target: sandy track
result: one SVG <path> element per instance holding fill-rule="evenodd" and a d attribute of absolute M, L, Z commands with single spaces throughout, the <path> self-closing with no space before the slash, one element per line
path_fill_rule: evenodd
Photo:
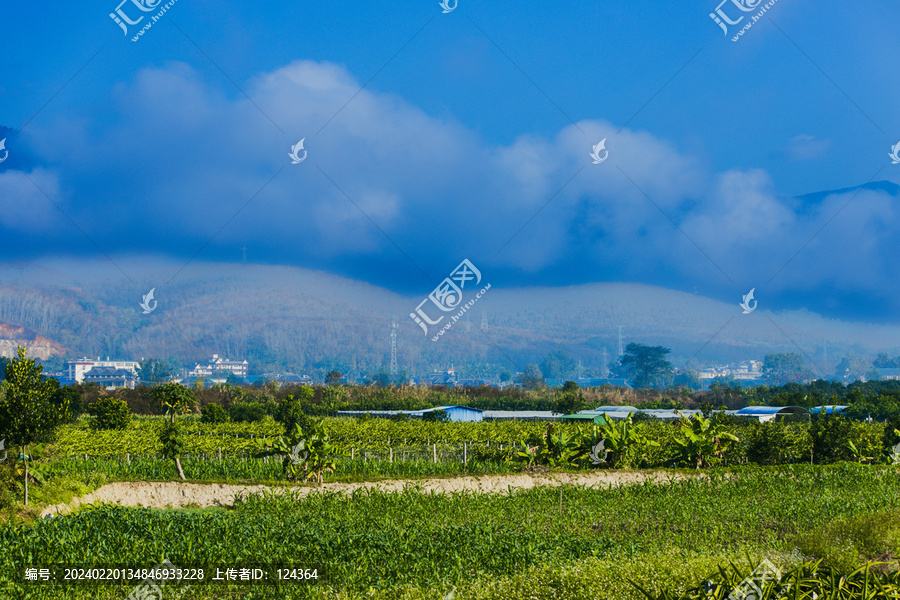
<path fill-rule="evenodd" d="M 107 484 L 87 495 L 73 499 L 70 503 L 50 506 L 41 511 L 41 517 L 50 514 L 64 514 L 79 506 L 103 502 L 129 506 L 157 508 L 171 508 L 232 506 L 236 496 L 245 498 L 247 494 L 269 489 L 278 494 L 290 489 L 302 497 L 312 492 L 327 491 L 349 494 L 358 489 L 377 489 L 385 491 L 401 491 L 408 485 L 420 485 L 425 492 L 448 493 L 468 491 L 484 493 L 505 493 L 542 486 L 579 485 L 595 488 L 641 483 L 648 481 L 663 483 L 671 479 L 684 479 L 684 475 L 658 472 L 614 471 L 596 471 L 589 473 L 524 474 L 413 480 L 395 480 L 354 483 L 325 483 L 320 486 L 278 486 L 177 482 L 119 482 Z"/>

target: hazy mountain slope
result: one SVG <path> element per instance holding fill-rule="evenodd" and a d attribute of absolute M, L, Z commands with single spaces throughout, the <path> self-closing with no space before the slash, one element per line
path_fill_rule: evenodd
<path fill-rule="evenodd" d="M 171 279 L 182 265 L 148 259 L 115 259 L 131 282 L 110 262 L 48 262 L 18 270 L 16 265 L 0 265 L 0 321 L 28 328 L 81 354 L 132 358 L 173 356 L 191 365 L 213 353 L 248 359 L 260 368 L 330 368 L 375 370 L 389 361 L 391 317 L 397 317 L 399 365 L 419 374 L 449 363 L 462 366 L 485 361 L 512 370 L 540 360 L 552 349 L 565 348 L 587 368 L 599 367 L 604 347 L 610 360 L 615 356 L 619 325 L 626 340 L 671 347 L 676 365 L 692 359 L 700 363 L 757 358 L 770 351 L 802 351 L 822 372 L 829 372 L 842 354 L 851 349 L 868 355 L 898 347 L 900 327 L 832 321 L 806 312 L 770 313 L 762 297 L 757 311 L 743 316 L 736 300 L 729 303 L 648 285 L 609 283 L 557 288 L 491 289 L 471 310 L 471 325 L 461 321 L 435 343 L 408 316 L 431 289 L 423 289 L 420 298 L 407 298 L 371 285 L 324 273 L 289 267 L 216 264 L 193 264 Z M 156 309 L 146 315 L 138 305 L 150 288 L 155 288 Z M 479 331 L 485 313 L 488 329 Z M 822 353 L 827 343 L 828 363 Z"/>

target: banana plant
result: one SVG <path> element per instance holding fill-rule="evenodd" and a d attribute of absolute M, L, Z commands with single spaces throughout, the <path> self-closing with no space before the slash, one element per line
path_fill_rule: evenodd
<path fill-rule="evenodd" d="M 621 466 L 630 466 L 634 462 L 638 449 L 647 446 L 661 446 L 658 442 L 647 439 L 644 435 L 640 434 L 633 423 L 631 414 L 617 424 L 608 415 L 604 414 L 604 422 L 600 424 L 595 424 L 591 433 L 585 440 L 590 447 L 590 462 L 596 466 L 602 464 L 613 468 Z"/>
<path fill-rule="evenodd" d="M 272 440 L 257 440 L 260 451 L 255 456 L 260 457 L 277 456 L 282 458 L 283 473 L 291 482 L 302 479 L 306 481 L 313 480 L 317 483 L 322 483 L 325 473 L 334 473 L 335 461 L 329 457 L 337 452 L 337 448 L 330 441 L 321 421 L 313 421 L 307 432 L 299 424 L 295 424 L 293 429 L 284 436 L 279 436 Z"/>
<path fill-rule="evenodd" d="M 690 419 L 679 411 L 675 411 L 681 416 L 679 422 L 683 437 L 674 440 L 678 446 L 681 461 L 688 464 L 692 464 L 697 469 L 708 467 L 716 463 L 721 458 L 732 442 L 739 442 L 740 438 L 725 430 L 723 425 L 716 423 L 714 419 L 705 417 L 701 414 L 694 414 Z"/>
<path fill-rule="evenodd" d="M 899 444 L 894 445 L 891 450 L 888 454 L 888 459 L 891 464 L 900 464 L 900 442 Z M 894 429 L 893 431 L 895 438 L 900 438 L 900 430 Z"/>
<path fill-rule="evenodd" d="M 847 440 L 845 444 L 845 448 L 849 451 L 854 460 L 858 462 L 863 463 L 871 461 L 874 457 L 867 456 L 863 456 L 861 451 L 857 447 L 852 440 Z"/>
<path fill-rule="evenodd" d="M 20 465 L 17 461 L 14 466 L 17 478 L 25 476 L 27 462 L 27 474 L 28 478 L 39 484 L 45 483 L 48 478 L 50 470 L 50 466 L 45 462 L 36 462 L 49 458 L 49 455 L 43 455 L 47 449 L 47 444 L 32 444 L 28 450 L 28 454 L 20 453 L 19 459 L 23 461 Z"/>

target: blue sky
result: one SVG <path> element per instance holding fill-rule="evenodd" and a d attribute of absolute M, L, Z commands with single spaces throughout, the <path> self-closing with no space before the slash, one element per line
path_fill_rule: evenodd
<path fill-rule="evenodd" d="M 460 0 L 454 12 L 443 14 L 437 0 L 418 2 L 239 3 L 178 0 L 136 43 L 124 34 L 109 16 L 117 1 L 4 6 L 4 57 L 0 80 L 0 125 L 23 130 L 7 139 L 10 160 L 0 165 L 0 245 L 7 260 L 28 261 L 47 256 L 148 255 L 187 260 L 238 261 L 245 243 L 250 261 L 322 269 L 413 295 L 426 293 L 465 257 L 473 261 L 495 286 L 571 285 L 599 281 L 630 281 L 660 285 L 736 302 L 752 287 L 768 309 L 802 308 L 834 317 L 899 322 L 896 250 L 900 235 L 896 189 L 889 187 L 797 199 L 803 195 L 883 181 L 900 183 L 900 169 L 887 155 L 900 138 L 900 68 L 893 59 L 900 6 L 884 0 L 860 10 L 845 2 L 780 0 L 735 43 L 709 17 L 718 2 L 482 3 Z M 309 159 L 292 166 L 287 152 L 303 137 Z M 595 166 L 587 153 L 604 137 L 609 159 Z M 735 18 L 749 17 L 729 1 L 721 9 Z M 129 0 L 121 9 L 134 18 L 141 14 Z"/>

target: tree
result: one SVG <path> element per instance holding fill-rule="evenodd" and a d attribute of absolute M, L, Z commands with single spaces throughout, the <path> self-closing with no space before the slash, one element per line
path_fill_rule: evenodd
<path fill-rule="evenodd" d="M 64 386 L 60 385 L 58 380 L 53 378 L 47 378 L 53 387 L 53 392 L 51 396 L 51 401 L 56 407 L 61 409 L 63 406 L 67 406 L 66 414 L 64 418 L 65 422 L 70 423 L 75 422 L 82 413 L 84 408 L 80 391 L 74 386 Z"/>
<path fill-rule="evenodd" d="M 167 383 L 154 388 L 152 396 L 155 402 L 166 411 L 166 415 L 169 419 L 168 425 L 164 426 L 160 434 L 160 440 L 162 444 L 164 458 L 174 460 L 180 479 L 186 480 L 179 459 L 183 446 L 180 429 L 175 422 L 175 414 L 186 412 L 196 405 L 196 399 L 192 391 L 183 386 L 173 383 Z"/>
<path fill-rule="evenodd" d="M 692 390 L 698 390 L 702 389 L 702 382 L 697 371 L 689 367 L 685 367 L 682 371 L 675 375 L 674 381 L 674 385 L 678 387 L 688 388 Z"/>
<path fill-rule="evenodd" d="M 229 422 L 229 413 L 218 404 L 214 403 L 208 403 L 201 408 L 201 422 L 211 424 Z"/>
<path fill-rule="evenodd" d="M 225 376 L 225 382 L 232 385 L 239 385 L 244 383 L 243 379 L 239 377 L 232 371 L 228 370 Z"/>
<path fill-rule="evenodd" d="M 626 347 L 625 352 L 619 363 L 627 370 L 634 388 L 665 388 L 670 387 L 673 380 L 673 369 L 671 363 L 664 358 L 671 351 L 661 346 L 654 347 L 633 343 L 629 343 Z"/>
<path fill-rule="evenodd" d="M 539 366 L 540 370 L 545 378 L 558 379 L 569 376 L 576 369 L 576 362 L 568 353 L 563 350 L 557 350 L 548 354 Z"/>
<path fill-rule="evenodd" d="M 17 357 L 7 364 L 5 369 L 6 389 L 5 397 L 0 402 L 0 427 L 4 440 L 12 446 L 21 447 L 24 465 L 24 495 L 25 507 L 28 503 L 28 462 L 30 458 L 28 452 L 28 445 L 47 443 L 54 439 L 58 426 L 64 421 L 68 411 L 67 405 L 55 406 L 51 400 L 54 389 L 50 382 L 42 378 L 42 367 L 36 364 L 35 359 L 26 359 L 26 347 L 20 346 L 17 351 Z"/>
<path fill-rule="evenodd" d="M 127 428 L 131 421 L 132 416 L 127 403 L 123 400 L 113 397 L 102 397 L 89 405 L 87 410 L 94 418 L 91 426 L 97 430 L 110 430 L 114 429 L 123 430 Z"/>
<path fill-rule="evenodd" d="M 865 379 L 867 371 L 870 369 L 867 359 L 856 353 L 852 352 L 844 357 L 836 367 L 834 377 L 838 380 L 848 383 Z"/>
<path fill-rule="evenodd" d="M 524 372 L 517 378 L 517 382 L 522 385 L 523 388 L 529 390 L 536 389 L 544 386 L 544 380 L 542 372 L 537 365 L 527 365 Z"/>
<path fill-rule="evenodd" d="M 878 354 L 872 365 L 876 368 L 900 368 L 900 357 L 890 358 L 887 353 L 882 352 Z"/>
<path fill-rule="evenodd" d="M 304 406 L 308 403 L 302 398 L 295 398 L 292 393 L 281 401 L 275 411 L 274 416 L 275 420 L 283 425 L 285 430 L 286 435 L 293 431 L 298 424 L 303 431 L 308 431 L 312 423 L 304 410 Z"/>
<path fill-rule="evenodd" d="M 770 353 L 765 356 L 763 367 L 763 379 L 766 384 L 772 386 L 778 386 L 793 382 L 796 383 L 802 383 L 807 379 L 811 378 L 812 374 L 805 366 L 805 359 L 801 356 L 795 353 Z"/>
<path fill-rule="evenodd" d="M 343 376 L 338 370 L 332 370 L 328 372 L 325 378 L 325 384 L 328 386 L 336 386 L 341 384 L 343 380 Z"/>
<path fill-rule="evenodd" d="M 168 381 L 172 374 L 165 362 L 159 359 L 152 358 L 141 362 L 141 365 L 138 369 L 138 377 L 140 382 L 145 385 L 155 386 Z"/>
<path fill-rule="evenodd" d="M 556 402 L 553 412 L 556 414 L 573 414 L 577 413 L 585 408 L 585 403 L 583 394 L 577 388 L 576 383 L 576 389 L 563 392 Z"/>
<path fill-rule="evenodd" d="M 566 381 L 562 387 L 562 391 L 565 393 L 572 392 L 576 392 L 580 389 L 578 383 L 574 381 Z"/>
<path fill-rule="evenodd" d="M 374 384 L 380 387 L 388 387 L 391 383 L 391 378 L 389 373 L 383 370 L 374 376 L 373 380 Z"/>

